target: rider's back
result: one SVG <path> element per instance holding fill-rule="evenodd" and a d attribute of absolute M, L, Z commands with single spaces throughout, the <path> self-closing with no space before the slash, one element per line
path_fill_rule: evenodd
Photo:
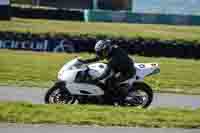
<path fill-rule="evenodd" d="M 133 67 L 134 69 L 133 65 L 133 61 L 132 60 L 124 50 L 118 47 L 113 47 L 111 52 L 109 56 L 110 58 L 108 60 L 109 63 L 108 63 L 112 69 L 116 72 L 119 72 L 126 73 L 130 71 L 132 71 Z"/>

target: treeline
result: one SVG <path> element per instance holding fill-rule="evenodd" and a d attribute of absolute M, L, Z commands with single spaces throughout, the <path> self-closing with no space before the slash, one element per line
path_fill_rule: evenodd
<path fill-rule="evenodd" d="M 47 19 L 64 20 L 73 20 L 84 21 L 84 11 L 78 10 L 73 10 L 50 8 L 40 8 L 32 7 L 12 6 L 11 9 L 11 16 L 15 17 L 26 18 L 36 18 Z"/>

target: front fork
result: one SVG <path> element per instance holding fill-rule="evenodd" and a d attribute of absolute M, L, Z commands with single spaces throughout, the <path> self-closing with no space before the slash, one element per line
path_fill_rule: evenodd
<path fill-rule="evenodd" d="M 57 87 L 61 88 L 61 91 L 68 92 L 66 93 L 71 94 L 66 87 L 66 82 L 64 81 L 58 81 L 53 85 L 55 86 L 59 86 Z"/>

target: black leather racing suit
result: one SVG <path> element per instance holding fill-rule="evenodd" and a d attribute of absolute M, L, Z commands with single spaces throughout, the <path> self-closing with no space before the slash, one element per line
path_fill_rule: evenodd
<path fill-rule="evenodd" d="M 108 68 L 106 72 L 100 77 L 99 76 L 98 80 L 105 79 L 108 91 L 110 92 L 112 91 L 113 93 L 113 89 L 115 89 L 116 82 L 117 83 L 122 82 L 127 80 L 133 76 L 134 76 L 136 71 L 134 67 L 134 63 L 132 60 L 124 50 L 116 46 L 114 47 L 112 47 L 112 49 L 107 58 L 106 56 L 107 61 L 108 59 Z M 97 56 L 96 57 L 92 59 L 88 59 L 83 62 L 90 63 L 95 62 L 100 60 L 102 59 Z M 127 91 L 123 93 L 125 93 L 128 91 L 126 90 Z M 122 89 L 121 91 L 123 91 Z M 119 76 L 116 76 L 117 75 Z"/>

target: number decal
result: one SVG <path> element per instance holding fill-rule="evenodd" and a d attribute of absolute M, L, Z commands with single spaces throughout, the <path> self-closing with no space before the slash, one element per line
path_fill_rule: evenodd
<path fill-rule="evenodd" d="M 141 68 L 145 68 L 145 65 L 144 64 L 140 64 L 139 67 Z"/>

